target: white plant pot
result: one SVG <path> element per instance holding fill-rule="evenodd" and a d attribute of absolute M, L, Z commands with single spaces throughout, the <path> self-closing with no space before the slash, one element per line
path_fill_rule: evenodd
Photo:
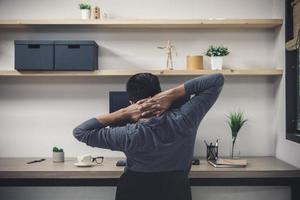
<path fill-rule="evenodd" d="M 225 57 L 221 56 L 215 56 L 213 57 L 212 55 L 211 60 L 211 69 L 214 70 L 222 70 L 223 62 L 223 58 Z"/>
<path fill-rule="evenodd" d="M 85 20 L 87 20 L 91 18 L 91 10 L 89 9 L 81 9 L 81 18 Z"/>
<path fill-rule="evenodd" d="M 64 152 L 53 152 L 53 154 L 52 161 L 55 162 L 64 162 Z"/>

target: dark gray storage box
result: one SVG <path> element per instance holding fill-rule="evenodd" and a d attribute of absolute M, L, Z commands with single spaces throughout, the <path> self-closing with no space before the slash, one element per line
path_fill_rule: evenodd
<path fill-rule="evenodd" d="M 26 40 L 16 40 L 15 43 L 15 69 L 18 70 L 53 70 L 54 68 L 54 42 L 52 41 L 48 41 Z"/>
<path fill-rule="evenodd" d="M 94 70 L 98 69 L 98 46 L 96 42 L 94 41 L 55 41 L 55 70 Z"/>

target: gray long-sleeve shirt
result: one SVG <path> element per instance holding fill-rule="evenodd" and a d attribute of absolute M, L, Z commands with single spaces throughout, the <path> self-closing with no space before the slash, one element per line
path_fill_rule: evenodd
<path fill-rule="evenodd" d="M 199 124 L 205 115 L 212 106 L 218 97 L 224 83 L 224 77 L 220 74 L 214 74 L 196 78 L 185 82 L 184 85 L 186 95 L 194 95 L 192 98 L 179 108 L 170 110 L 158 117 L 153 117 L 146 121 L 138 122 L 134 124 L 127 124 L 126 126 L 110 128 L 105 127 L 94 118 L 86 121 L 74 129 L 73 134 L 78 140 L 85 143 L 90 146 L 114 150 L 124 152 L 127 158 L 127 169 L 140 172 L 150 172 L 182 170 L 189 171 L 193 154 L 196 135 Z"/>

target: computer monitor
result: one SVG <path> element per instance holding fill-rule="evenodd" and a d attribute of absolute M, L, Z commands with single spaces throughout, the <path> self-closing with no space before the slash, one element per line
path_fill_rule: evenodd
<path fill-rule="evenodd" d="M 129 101 L 127 92 L 123 91 L 110 91 L 109 94 L 109 112 L 111 113 L 116 111 L 122 108 L 129 106 Z M 124 122 L 120 123 L 111 125 L 111 127 L 122 126 L 123 126 L 130 122 Z"/>
<path fill-rule="evenodd" d="M 123 91 L 110 91 L 109 94 L 109 112 L 111 113 L 116 111 L 122 108 L 129 106 L 129 101 L 127 92 Z"/>

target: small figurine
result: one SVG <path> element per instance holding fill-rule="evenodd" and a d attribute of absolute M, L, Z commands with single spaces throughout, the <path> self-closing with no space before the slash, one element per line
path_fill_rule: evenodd
<path fill-rule="evenodd" d="M 167 58 L 166 69 L 169 70 L 173 70 L 173 63 L 172 54 L 175 50 L 175 54 L 177 57 L 177 52 L 175 46 L 171 44 L 171 42 L 169 39 L 167 42 L 167 46 L 159 47 L 156 48 L 163 49 L 167 49 Z"/>

